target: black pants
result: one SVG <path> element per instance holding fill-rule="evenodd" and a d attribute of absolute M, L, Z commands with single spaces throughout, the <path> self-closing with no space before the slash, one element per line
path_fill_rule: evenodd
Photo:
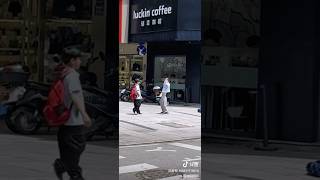
<path fill-rule="evenodd" d="M 71 178 L 75 178 L 82 177 L 81 168 L 79 165 L 80 157 L 84 150 L 85 149 L 86 141 L 84 134 L 84 126 L 63 126 L 59 128 L 58 135 L 58 142 L 60 154 L 60 161 L 62 165 L 62 169 L 61 171 L 67 172 Z"/>
<path fill-rule="evenodd" d="M 138 113 L 140 114 L 140 107 L 142 102 L 143 101 L 139 99 L 135 99 L 134 102 L 134 110 Z"/>

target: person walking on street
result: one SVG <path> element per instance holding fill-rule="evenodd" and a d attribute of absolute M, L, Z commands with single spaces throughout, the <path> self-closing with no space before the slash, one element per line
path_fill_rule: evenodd
<path fill-rule="evenodd" d="M 140 81 L 139 79 L 135 79 L 135 83 L 132 89 L 133 92 L 131 93 L 133 97 L 132 98 L 132 99 L 134 103 L 133 113 L 135 114 L 137 112 L 139 114 L 143 114 L 140 111 L 140 107 L 142 103 L 143 98 L 142 98 L 140 86 Z"/>
<path fill-rule="evenodd" d="M 160 101 L 160 105 L 162 110 L 161 114 L 168 114 L 167 106 L 168 102 L 167 101 L 167 94 L 170 93 L 170 86 L 169 79 L 167 78 L 165 78 L 163 85 L 161 98 Z"/>
<path fill-rule="evenodd" d="M 64 91 L 64 101 L 65 107 L 70 107 L 70 114 L 69 118 L 65 124 L 59 127 L 58 135 L 58 143 L 60 154 L 60 158 L 56 159 L 54 163 L 54 169 L 57 176 L 59 180 L 63 180 L 63 175 L 66 171 L 69 175 L 71 180 L 84 180 L 81 167 L 79 165 L 80 157 L 85 149 L 86 141 L 84 134 L 84 127 L 90 127 L 92 122 L 86 110 L 85 106 L 83 93 L 79 77 L 79 74 L 76 70 L 80 68 L 81 60 L 80 61 L 81 54 L 80 50 L 73 48 L 65 48 L 62 55 L 63 65 L 64 69 L 59 72 L 64 73 L 63 77 Z"/>

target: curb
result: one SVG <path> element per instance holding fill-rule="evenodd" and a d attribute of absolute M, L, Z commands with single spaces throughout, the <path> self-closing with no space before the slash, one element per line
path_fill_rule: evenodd
<path fill-rule="evenodd" d="M 234 141 L 238 141 L 256 143 L 262 143 L 263 139 L 248 138 L 242 137 L 228 136 L 209 134 L 211 133 L 202 133 L 202 138 L 209 138 L 225 140 Z M 288 145 L 298 146 L 315 147 L 320 147 L 320 142 L 309 143 L 303 142 L 286 141 L 276 140 L 269 140 L 270 145 L 271 144 Z"/>
<path fill-rule="evenodd" d="M 124 147 L 129 146 L 144 145 L 154 144 L 161 143 L 166 143 L 177 142 L 181 141 L 196 140 L 201 140 L 201 138 L 188 138 L 186 139 L 180 139 L 165 141 L 156 141 L 145 143 L 133 143 L 129 144 L 131 143 L 125 144 L 119 144 L 119 148 L 126 148 Z"/>

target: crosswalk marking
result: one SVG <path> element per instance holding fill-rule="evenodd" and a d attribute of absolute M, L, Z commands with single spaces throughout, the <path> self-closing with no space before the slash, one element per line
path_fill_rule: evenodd
<path fill-rule="evenodd" d="M 150 150 L 146 150 L 146 152 L 176 152 L 176 150 L 166 150 L 162 148 L 164 147 L 157 147 L 156 149 Z"/>
<path fill-rule="evenodd" d="M 119 174 L 129 173 L 136 172 L 144 171 L 146 170 L 157 169 L 158 167 L 148 164 L 144 163 L 142 164 L 138 164 L 126 166 L 119 167 Z"/>
<path fill-rule="evenodd" d="M 127 157 L 119 156 L 119 159 L 123 159 Z"/>
<path fill-rule="evenodd" d="M 119 147 L 120 149 L 129 148 L 143 147 L 156 146 L 159 144 L 146 144 L 144 145 L 139 145 L 125 146 L 121 146 Z"/>
<path fill-rule="evenodd" d="M 181 147 L 194 150 L 201 151 L 201 147 L 200 146 L 196 146 L 182 143 L 169 143 L 169 144 L 174 146 Z"/>

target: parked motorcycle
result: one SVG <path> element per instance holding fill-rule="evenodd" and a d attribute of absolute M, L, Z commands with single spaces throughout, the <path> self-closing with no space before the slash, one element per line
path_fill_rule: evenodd
<path fill-rule="evenodd" d="M 6 123 L 9 129 L 16 133 L 23 134 L 33 134 L 37 132 L 40 127 L 48 126 L 42 114 L 43 108 L 46 102 L 46 98 L 48 95 L 50 85 L 36 82 L 28 81 L 25 87 L 26 91 L 22 97 L 18 101 L 7 104 L 8 109 L 6 117 Z M 111 107 L 113 105 L 107 102 L 109 96 L 113 95 L 98 88 L 90 86 L 84 86 L 83 88 L 85 100 L 85 104 L 90 117 L 91 117 L 93 122 L 91 127 L 86 131 L 86 137 L 89 139 L 96 135 L 103 135 L 107 137 L 115 133 L 118 125 L 118 118 L 114 115 L 108 113 L 108 107 Z"/>
<path fill-rule="evenodd" d="M 161 90 L 159 86 L 155 86 L 153 89 L 153 92 L 149 91 L 141 90 L 141 96 L 143 97 L 143 101 L 149 103 L 156 103 L 160 104 L 161 94 Z M 127 88 L 122 90 L 121 89 L 120 96 L 120 100 L 125 102 L 129 102 L 131 101 L 130 96 L 131 89 Z M 168 98 L 168 102 L 170 101 Z"/>
<path fill-rule="evenodd" d="M 21 97 L 15 101 L 9 103 L 7 106 L 8 107 L 7 116 L 5 120 L 8 128 L 12 131 L 16 133 L 28 135 L 33 134 L 38 131 L 40 127 L 42 127 L 45 123 L 44 119 L 42 115 L 42 110 L 45 104 L 46 98 L 48 94 L 49 85 L 39 83 L 30 81 L 28 81 L 24 87 L 25 88 L 25 92 L 22 97 Z"/>
<path fill-rule="evenodd" d="M 120 93 L 120 97 L 119 97 L 121 101 L 128 102 L 130 101 L 130 89 L 126 88 L 127 89 L 122 89 Z"/>
<path fill-rule="evenodd" d="M 1 107 L 2 111 L 1 118 L 5 120 L 8 127 L 10 129 L 14 132 L 19 132 L 26 133 L 22 130 L 27 129 L 30 133 L 30 131 L 34 131 L 40 127 L 32 125 L 33 127 L 27 126 L 32 123 L 27 123 L 28 119 L 22 119 L 21 117 L 25 118 L 33 115 L 30 112 L 25 110 L 29 107 L 20 108 L 20 104 L 24 104 L 24 101 L 20 101 L 24 95 L 29 97 L 27 98 L 34 98 L 25 94 L 26 90 L 25 85 L 30 75 L 26 67 L 19 64 L 15 64 L 13 65 L 9 65 L 0 67 L 0 82 L 2 83 L 2 87 L 6 87 L 10 93 L 8 99 L 1 102 Z M 12 119 L 12 117 L 15 117 L 15 113 L 12 113 L 13 111 L 18 113 L 17 118 Z M 24 114 L 24 116 L 20 116 L 20 114 Z"/>
<path fill-rule="evenodd" d="M 0 102 L 0 118 L 4 119 L 9 129 L 15 133 L 24 134 L 33 134 L 37 132 L 41 126 L 48 126 L 42 114 L 42 111 L 46 101 L 51 84 L 47 84 L 30 81 L 28 81 L 29 75 L 29 71 L 26 66 L 18 65 L 7 65 L 9 66 L 0 67 L 0 87 L 4 82 L 12 91 L 8 100 L 4 102 Z M 117 115 L 111 114 L 109 108 L 114 106 L 108 99 L 112 99 L 114 95 L 96 87 L 95 88 L 97 79 L 95 74 L 88 72 L 89 66 L 100 58 L 91 58 L 80 72 L 80 80 L 83 84 L 83 88 L 86 108 L 93 122 L 91 128 L 87 129 L 86 135 L 89 140 L 96 135 L 101 135 L 108 136 L 117 132 L 118 126 L 118 119 Z M 61 60 L 58 56 L 54 59 L 56 63 L 60 63 Z M 101 60 L 105 59 L 104 55 L 101 51 L 99 54 Z"/>

